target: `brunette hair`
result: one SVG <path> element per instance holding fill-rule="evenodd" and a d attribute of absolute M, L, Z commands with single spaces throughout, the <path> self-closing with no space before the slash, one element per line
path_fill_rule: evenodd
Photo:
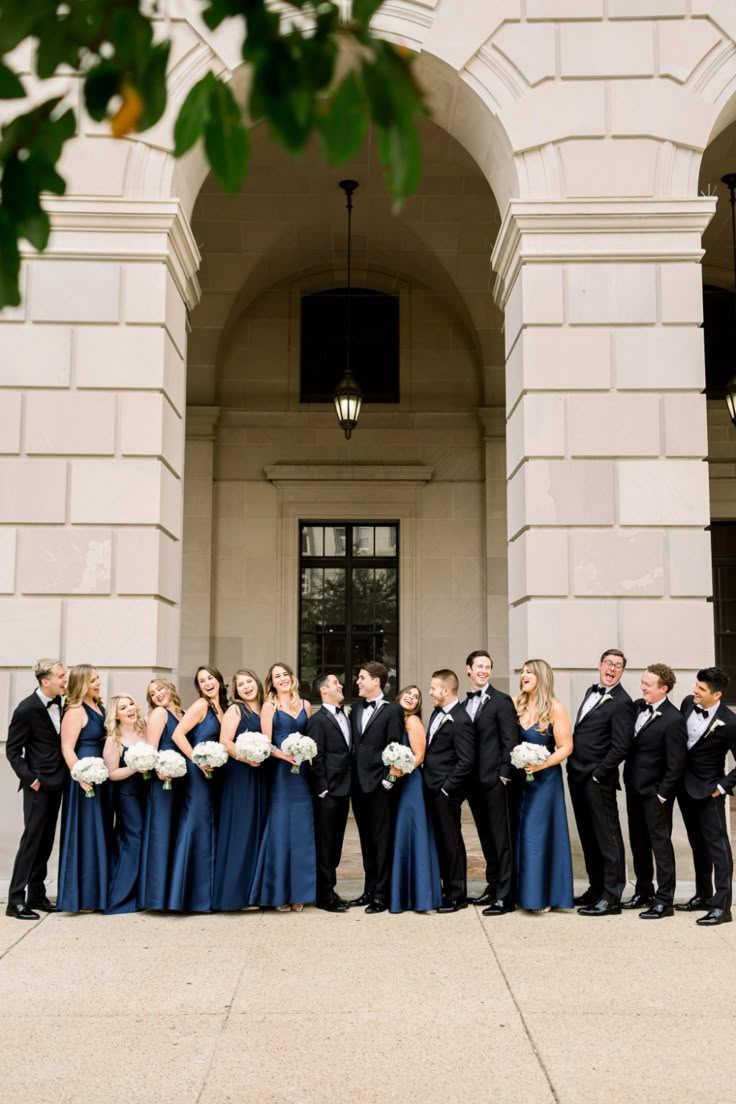
<path fill-rule="evenodd" d="M 241 702 L 247 709 L 251 710 L 251 706 L 240 698 L 237 689 L 237 680 L 239 676 L 246 676 L 251 678 L 255 681 L 257 688 L 257 702 L 259 711 L 264 702 L 264 687 L 258 675 L 252 669 L 241 668 L 234 673 L 231 684 L 230 696 L 233 702 Z"/>
<path fill-rule="evenodd" d="M 152 678 L 148 684 L 146 692 L 146 700 L 150 710 L 157 708 L 150 691 L 150 687 L 154 684 L 167 690 L 170 696 L 172 705 L 177 712 L 182 712 L 182 704 L 175 686 L 171 681 L 163 678 Z"/>
<path fill-rule="evenodd" d="M 480 649 L 472 651 L 466 658 L 466 667 L 471 667 L 475 659 L 480 658 L 487 658 L 490 662 L 493 669 L 493 661 L 488 651 Z"/>
<path fill-rule="evenodd" d="M 422 703 L 423 702 L 421 690 L 414 684 L 409 684 L 400 690 L 396 697 L 395 701 L 399 704 L 401 704 L 401 698 L 408 690 L 416 690 L 418 694 L 418 700 L 417 704 L 412 710 L 408 712 L 404 710 L 406 716 L 415 716 L 421 719 Z"/>
<path fill-rule="evenodd" d="M 697 672 L 697 680 L 706 684 L 712 694 L 725 692 L 729 684 L 730 680 L 728 675 L 723 669 L 714 666 L 705 668 Z"/>
<path fill-rule="evenodd" d="M 655 663 L 647 666 L 646 671 L 656 675 L 661 686 L 665 686 L 668 693 L 672 690 L 676 683 L 676 677 L 673 670 L 667 665 L 663 663 Z"/>
<path fill-rule="evenodd" d="M 293 670 L 289 665 L 281 661 L 272 664 L 267 674 L 265 681 L 265 690 L 267 698 L 271 701 L 275 708 L 278 708 L 278 692 L 274 686 L 273 681 L 273 672 L 278 667 L 282 668 L 290 677 L 291 683 L 289 690 L 289 703 L 294 707 L 302 701 L 299 692 L 299 685 Z"/>
<path fill-rule="evenodd" d="M 449 669 L 440 669 L 433 672 L 431 678 L 440 680 L 452 693 L 457 693 L 459 685 L 459 681 L 455 672 Z"/>
<path fill-rule="evenodd" d="M 601 663 L 609 656 L 619 657 L 623 663 L 623 668 L 625 669 L 627 665 L 627 658 L 621 650 L 614 648 L 610 648 L 603 652 L 598 663 Z"/>
<path fill-rule="evenodd" d="M 365 670 L 371 678 L 379 680 L 380 687 L 383 692 L 389 677 L 389 672 L 385 665 L 378 661 L 372 660 L 359 663 L 359 670 Z"/>
<path fill-rule="evenodd" d="M 201 671 L 206 671 L 219 682 L 218 698 L 219 704 L 223 714 L 228 707 L 227 691 L 223 676 L 220 671 L 216 667 L 208 665 L 200 665 L 195 672 L 194 680 L 194 685 L 199 697 L 203 698 L 207 703 L 208 708 L 212 708 L 214 713 L 214 706 L 210 699 L 207 699 L 202 692 L 198 682 L 198 676 Z"/>

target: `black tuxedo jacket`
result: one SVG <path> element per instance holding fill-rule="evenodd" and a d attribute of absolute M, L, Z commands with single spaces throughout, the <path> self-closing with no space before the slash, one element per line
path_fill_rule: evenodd
<path fill-rule="evenodd" d="M 736 785 L 736 767 L 727 775 L 725 767 L 728 750 L 736 757 L 736 715 L 721 702 L 705 733 L 687 753 L 687 765 L 683 780 L 685 789 L 689 796 L 695 799 L 702 799 L 711 796 L 719 785 L 730 795 Z M 682 702 L 681 711 L 686 722 L 692 711 L 693 705 L 693 696 L 688 696 Z"/>
<path fill-rule="evenodd" d="M 362 699 L 352 705 L 351 718 L 353 766 L 361 790 L 365 793 L 371 793 L 380 787 L 382 781 L 387 775 L 387 769 L 382 760 L 382 754 L 385 747 L 392 742 L 401 742 L 404 730 L 404 713 L 399 705 L 384 698 L 377 707 L 372 710 L 364 732 L 361 732 L 362 717 L 364 709 Z"/>
<path fill-rule="evenodd" d="M 349 795 L 351 783 L 352 754 L 335 715 L 328 709 L 322 707 L 311 715 L 306 726 L 306 734 L 316 741 L 318 751 L 309 768 L 309 776 L 314 792 L 318 795 L 327 790 L 330 796 L 341 797 Z M 350 717 L 347 720 L 350 727 Z"/>
<path fill-rule="evenodd" d="M 423 766 L 423 780 L 428 789 L 438 791 L 444 789 L 448 796 L 461 802 L 473 770 L 475 755 L 475 731 L 473 723 L 468 716 L 464 704 L 459 701 L 447 714 L 448 720 L 442 723 L 430 740 L 431 725 L 438 711 L 434 710 L 427 729 L 427 745 Z"/>
<path fill-rule="evenodd" d="M 491 789 L 503 778 L 510 779 L 513 774 L 510 758 L 512 749 L 519 741 L 519 728 L 515 705 L 510 697 L 489 684 L 481 695 L 480 703 L 473 722 L 475 733 L 475 767 L 474 776 L 481 789 Z"/>
<path fill-rule="evenodd" d="M 620 682 L 608 692 L 610 697 L 596 705 L 581 719 L 580 713 L 591 691 L 584 698 L 579 709 L 574 729 L 572 754 L 567 758 L 567 771 L 569 780 L 574 783 L 582 783 L 594 774 L 598 782 L 614 782 L 618 785 L 619 766 L 631 751 L 636 714 L 632 700 Z"/>
<path fill-rule="evenodd" d="M 60 736 L 56 731 L 48 710 L 37 694 L 33 693 L 18 704 L 13 714 L 9 727 L 6 746 L 6 757 L 20 781 L 19 789 L 23 784 L 30 785 L 38 779 L 44 789 L 60 790 L 64 787 L 67 771 L 61 752 Z"/>
<path fill-rule="evenodd" d="M 649 719 L 632 739 L 632 746 L 624 768 L 624 782 L 641 797 L 660 796 L 670 801 L 674 796 L 680 779 L 685 772 L 687 756 L 687 729 L 683 714 L 666 698 L 654 708 L 660 715 Z M 635 704 L 638 713 L 639 700 Z"/>

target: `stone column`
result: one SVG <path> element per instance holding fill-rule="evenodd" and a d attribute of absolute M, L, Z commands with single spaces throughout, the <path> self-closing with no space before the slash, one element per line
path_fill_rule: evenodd
<path fill-rule="evenodd" d="M 683 694 L 690 689 L 690 673 L 713 658 L 710 555 L 706 423 L 702 334 L 701 236 L 713 212 L 712 198 L 692 200 L 510 202 L 494 251 L 498 303 L 505 308 L 510 636 L 511 667 L 517 669 L 526 657 L 544 656 L 558 672 L 558 693 L 569 704 L 577 702 L 602 649 L 617 645 L 628 655 L 632 688 L 636 688 L 635 672 L 654 661 L 667 661 L 679 674 Z"/>
<path fill-rule="evenodd" d="M 182 492 L 187 308 L 196 303 L 198 251 L 177 201 L 49 200 L 55 230 L 47 253 L 26 261 L 22 308 L 4 313 L 0 322 L 0 384 L 3 407 L 0 456 L 0 660 L 6 691 L 5 712 L 34 685 L 28 668 L 39 655 L 59 655 L 68 665 L 89 661 L 103 670 L 103 694 L 125 689 L 140 698 L 151 672 L 172 672 L 177 664 L 181 578 Z"/>

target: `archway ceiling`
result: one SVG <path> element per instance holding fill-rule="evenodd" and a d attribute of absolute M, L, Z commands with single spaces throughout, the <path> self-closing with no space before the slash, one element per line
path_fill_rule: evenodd
<path fill-rule="evenodd" d="M 699 181 L 699 191 L 717 192 L 719 200 L 716 212 L 703 237 L 704 256 L 703 263 L 705 282 L 732 287 L 734 280 L 731 227 L 731 214 L 728 189 L 720 180 L 725 173 L 736 172 L 736 121 L 719 134 L 705 150 L 702 160 Z"/>

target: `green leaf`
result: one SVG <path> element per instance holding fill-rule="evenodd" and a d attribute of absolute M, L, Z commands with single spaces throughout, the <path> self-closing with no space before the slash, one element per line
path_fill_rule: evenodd
<path fill-rule="evenodd" d="M 22 83 L 18 76 L 6 65 L 0 60 L 0 99 L 10 99 L 23 98 L 26 94 Z"/>
<path fill-rule="evenodd" d="M 144 111 L 137 125 L 137 131 L 143 131 L 154 125 L 161 117 L 165 111 L 167 96 L 166 73 L 170 48 L 170 42 L 164 42 L 157 45 L 152 51 L 139 72 L 138 81 L 134 82 L 144 104 Z"/>
<path fill-rule="evenodd" d="M 123 75 L 119 67 L 111 61 L 105 60 L 89 70 L 84 80 L 84 92 L 85 106 L 91 118 L 97 121 L 101 121 L 107 116 L 109 100 L 120 93 Z"/>
<path fill-rule="evenodd" d="M 415 127 L 410 122 L 381 129 L 379 133 L 379 155 L 383 164 L 388 188 L 394 199 L 396 208 L 400 206 L 401 201 L 416 190 L 421 179 L 421 149 L 419 137 Z"/>
<path fill-rule="evenodd" d="M 7 306 L 18 306 L 20 302 L 19 276 L 20 266 L 20 258 L 14 224 L 5 211 L 0 207 L 0 309 Z"/>
<path fill-rule="evenodd" d="M 224 190 L 231 193 L 238 191 L 245 177 L 248 165 L 250 146 L 249 135 L 243 124 L 240 110 L 229 87 L 216 79 L 210 95 L 210 116 L 206 124 L 204 134 L 205 150 L 211 166 Z"/>
<path fill-rule="evenodd" d="M 35 215 L 30 216 L 18 224 L 18 236 L 25 239 L 39 252 L 45 250 L 50 233 L 50 221 L 46 212 L 39 206 Z"/>
<path fill-rule="evenodd" d="M 352 9 L 352 16 L 355 21 L 367 24 L 383 2 L 383 0 L 353 0 Z"/>
<path fill-rule="evenodd" d="M 355 72 L 350 72 L 339 85 L 326 113 L 320 119 L 319 126 L 328 160 L 334 165 L 354 157 L 363 145 L 368 126 L 368 111 L 361 84 Z"/>
<path fill-rule="evenodd" d="M 213 74 L 210 72 L 193 86 L 182 105 L 174 127 L 175 148 L 174 153 L 175 157 L 179 157 L 194 145 L 203 132 L 210 117 L 210 100 L 212 93 L 212 87 L 216 80 Z"/>
<path fill-rule="evenodd" d="M 76 128 L 76 119 L 74 111 L 69 107 L 60 117 L 47 120 L 44 125 L 38 128 L 35 134 L 28 142 L 28 149 L 37 157 L 44 161 L 50 166 L 54 165 L 59 159 L 65 142 L 74 136 Z"/>
<path fill-rule="evenodd" d="M 115 47 L 115 60 L 125 66 L 131 66 L 142 63 L 151 50 L 151 44 L 153 37 L 153 30 L 150 20 L 133 8 L 118 6 L 110 18 L 108 28 L 109 41 Z"/>

